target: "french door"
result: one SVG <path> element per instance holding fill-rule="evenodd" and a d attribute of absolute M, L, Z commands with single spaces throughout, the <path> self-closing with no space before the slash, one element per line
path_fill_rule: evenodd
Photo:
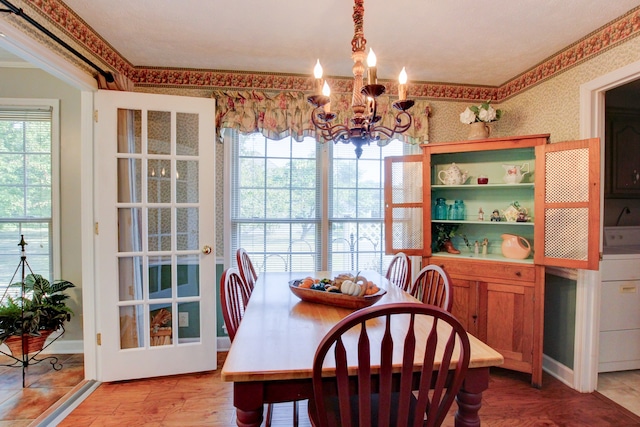
<path fill-rule="evenodd" d="M 100 90 L 95 96 L 95 217 L 98 368 L 98 380 L 111 381 L 216 369 L 216 330 L 214 201 L 215 163 L 214 101 L 210 99 Z"/>

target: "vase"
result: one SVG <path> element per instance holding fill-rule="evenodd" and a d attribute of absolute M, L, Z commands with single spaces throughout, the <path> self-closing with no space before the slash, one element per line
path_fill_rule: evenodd
<path fill-rule="evenodd" d="M 489 137 L 491 132 L 491 128 L 484 122 L 475 122 L 470 124 L 470 130 L 468 136 L 468 140 L 485 139 Z"/>
<path fill-rule="evenodd" d="M 521 236 L 510 234 L 502 234 L 503 241 L 501 247 L 502 253 L 506 258 L 517 259 L 526 259 L 530 255 L 531 251 L 531 245 L 529 241 L 525 238 Z"/>

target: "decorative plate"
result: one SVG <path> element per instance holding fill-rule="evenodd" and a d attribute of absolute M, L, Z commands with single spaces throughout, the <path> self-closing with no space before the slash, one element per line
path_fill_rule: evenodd
<path fill-rule="evenodd" d="M 387 291 L 381 288 L 377 293 L 360 297 L 340 293 L 304 288 L 298 288 L 300 280 L 294 280 L 289 282 L 289 286 L 292 293 L 304 301 L 352 309 L 359 309 L 367 307 L 377 302 Z"/>

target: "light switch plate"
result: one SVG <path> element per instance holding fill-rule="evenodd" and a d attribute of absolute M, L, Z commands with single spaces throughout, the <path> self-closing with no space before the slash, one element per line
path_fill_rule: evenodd
<path fill-rule="evenodd" d="M 179 312 L 178 321 L 178 326 L 181 327 L 188 327 L 189 325 L 189 313 L 187 312 Z"/>

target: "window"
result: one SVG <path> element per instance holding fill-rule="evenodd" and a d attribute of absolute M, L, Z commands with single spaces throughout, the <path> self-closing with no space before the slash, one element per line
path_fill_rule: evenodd
<path fill-rule="evenodd" d="M 27 244 L 26 248 L 27 262 L 33 272 L 44 276 L 52 281 L 54 268 L 53 251 L 54 229 L 54 189 L 56 185 L 54 159 L 57 152 L 57 101 L 52 100 L 0 99 L 0 295 L 4 294 L 7 285 L 21 280 L 21 272 L 18 268 L 21 257 L 19 244 L 22 234 Z M 15 289 L 10 292 L 16 296 L 19 290 Z"/>
<path fill-rule="evenodd" d="M 242 135 L 232 131 L 232 136 L 227 138 L 225 148 L 229 159 L 226 186 L 230 208 L 227 215 L 231 219 L 225 237 L 232 262 L 235 266 L 235 251 L 242 246 L 249 252 L 257 271 L 277 271 L 374 270 L 384 273 L 392 257 L 384 254 L 383 159 L 388 156 L 405 154 L 415 148 L 396 140 L 384 147 L 366 146 L 360 159 L 356 159 L 353 144 L 317 144 L 314 138 L 306 138 L 300 143 L 292 139 L 270 140 L 260 134 Z"/>

